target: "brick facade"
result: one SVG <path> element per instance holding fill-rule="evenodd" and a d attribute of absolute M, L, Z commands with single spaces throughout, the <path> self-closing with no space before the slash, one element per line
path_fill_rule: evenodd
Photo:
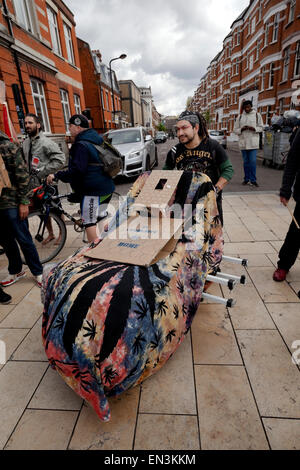
<path fill-rule="evenodd" d="M 74 17 L 72 13 L 61 0 L 23 0 L 16 3 L 12 0 L 5 0 L 0 11 L 0 78 L 6 85 L 6 98 L 11 118 L 17 133 L 21 133 L 21 129 L 16 105 L 21 105 L 21 112 L 31 112 L 41 115 L 46 132 L 51 135 L 64 135 L 67 130 L 66 122 L 69 116 L 85 108 L 85 104 L 76 37 Z M 21 102 L 16 101 L 13 89 L 18 89 Z M 2 128 L 2 110 L 0 104 L 0 124 Z M 21 70 L 18 74 L 18 65 Z M 33 95 L 36 87 L 35 98 Z"/>
<path fill-rule="evenodd" d="M 243 100 L 252 100 L 254 106 L 262 115 L 264 123 L 268 125 L 273 114 L 281 114 L 286 110 L 292 108 L 300 109 L 299 105 L 300 101 L 300 0 L 252 0 L 247 7 L 233 23 L 230 32 L 223 41 L 223 49 L 211 62 L 194 95 L 190 108 L 204 113 L 210 120 L 209 127 L 219 129 L 226 128 L 229 133 L 233 131 L 234 122 L 240 111 Z M 297 88 L 299 93 L 297 98 Z"/>
<path fill-rule="evenodd" d="M 86 105 L 90 112 L 92 120 L 93 126 L 97 131 L 101 133 L 105 132 L 109 129 L 123 127 L 121 124 L 123 117 L 121 110 L 121 97 L 118 82 L 117 82 L 115 73 L 112 69 L 112 78 L 110 75 L 110 69 L 102 61 L 100 50 L 92 51 L 88 43 L 78 38 L 78 46 L 82 75 Z"/>

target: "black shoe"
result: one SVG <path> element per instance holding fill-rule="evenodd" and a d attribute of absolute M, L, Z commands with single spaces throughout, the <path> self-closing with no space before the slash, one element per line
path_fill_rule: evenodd
<path fill-rule="evenodd" d="M 248 185 L 249 183 L 249 181 L 244 180 L 242 183 L 242 185 Z"/>
<path fill-rule="evenodd" d="M 259 187 L 258 183 L 256 182 L 251 182 L 251 184 L 250 182 L 251 186 Z"/>
<path fill-rule="evenodd" d="M 0 293 L 0 303 L 3 304 L 9 304 L 11 302 L 12 298 L 9 294 L 5 293 L 1 288 Z"/>

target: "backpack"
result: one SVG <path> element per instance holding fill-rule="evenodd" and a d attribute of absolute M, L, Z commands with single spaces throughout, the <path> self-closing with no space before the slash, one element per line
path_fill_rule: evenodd
<path fill-rule="evenodd" d="M 104 173 L 112 178 L 118 174 L 123 168 L 123 158 L 119 151 L 114 147 L 107 142 L 105 140 L 101 145 L 91 144 L 95 147 L 99 154 L 101 162 L 100 164 L 103 168 Z M 90 164 L 94 166 L 99 164 Z"/>

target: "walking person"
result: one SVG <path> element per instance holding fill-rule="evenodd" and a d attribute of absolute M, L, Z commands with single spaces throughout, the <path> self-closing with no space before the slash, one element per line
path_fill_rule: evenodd
<path fill-rule="evenodd" d="M 283 205 L 287 206 L 291 197 L 293 187 L 293 197 L 296 202 L 293 218 L 284 242 L 279 252 L 279 259 L 277 265 L 278 266 L 273 275 L 273 279 L 278 282 L 281 282 L 285 280 L 287 274 L 296 261 L 300 248 L 300 160 L 299 156 L 300 152 L 300 128 L 298 128 L 297 132 L 293 139 L 291 147 L 289 151 L 283 175 L 282 184 L 280 191 L 280 200 Z"/>
<path fill-rule="evenodd" d="M 23 143 L 22 147 L 25 160 L 28 166 L 28 170 L 30 174 L 30 180 L 29 189 L 39 186 L 43 180 L 50 174 L 59 170 L 65 165 L 66 159 L 65 154 L 60 149 L 57 143 L 43 134 L 39 117 L 34 114 L 30 113 L 25 116 L 25 129 L 28 136 Z M 50 218 L 47 224 L 48 236 L 43 242 L 44 245 L 55 239 Z M 57 187 L 55 192 L 58 193 Z M 58 243 L 59 239 L 55 242 Z"/>
<path fill-rule="evenodd" d="M 177 169 L 180 170 L 193 170 L 200 171 L 210 177 L 211 180 L 217 191 L 217 204 L 222 225 L 223 225 L 222 194 L 222 190 L 231 179 L 234 173 L 232 165 L 227 154 L 221 145 L 215 140 L 209 138 L 205 119 L 201 114 L 185 111 L 179 117 L 175 128 L 179 142 L 168 152 L 164 168 L 162 169 L 169 170 Z"/>
<path fill-rule="evenodd" d="M 29 175 L 22 154 L 21 148 L 16 144 L 11 142 L 6 134 L 0 131 L 0 152 L 10 179 L 11 184 L 11 188 L 3 188 L 0 198 L 0 243 L 4 250 L 9 262 L 8 269 L 9 275 L 0 282 L 1 287 L 9 286 L 27 275 L 23 269 L 19 246 L 23 253 L 27 264 L 39 287 L 41 287 L 43 267 L 40 262 L 38 254 L 29 231 L 27 218 L 29 213 L 29 207 L 30 201 L 27 196 L 29 180 Z"/>
<path fill-rule="evenodd" d="M 7 304 L 11 303 L 12 299 L 12 297 L 3 290 L 1 286 L 0 289 L 0 304 L 6 305 Z"/>
<path fill-rule="evenodd" d="M 234 133 L 239 136 L 239 146 L 242 153 L 244 165 L 244 179 L 242 183 L 243 185 L 247 185 L 258 187 L 256 176 L 256 169 L 257 151 L 260 145 L 260 134 L 263 130 L 263 122 L 260 113 L 253 109 L 251 101 L 244 101 L 242 105 L 242 114 L 237 119 L 234 126 Z"/>
<path fill-rule="evenodd" d="M 104 173 L 99 153 L 93 144 L 100 145 L 103 143 L 102 137 L 93 129 L 89 127 L 88 119 L 82 115 L 74 115 L 69 119 L 70 132 L 74 142 L 70 150 L 69 168 L 65 171 L 61 171 L 49 175 L 47 179 L 48 185 L 57 179 L 70 184 L 75 194 L 75 199 L 80 203 L 82 220 L 86 230 L 87 238 L 89 243 L 93 242 L 99 235 L 97 231 L 97 226 L 98 218 L 103 209 L 103 204 L 108 204 L 115 188 L 112 178 Z"/>

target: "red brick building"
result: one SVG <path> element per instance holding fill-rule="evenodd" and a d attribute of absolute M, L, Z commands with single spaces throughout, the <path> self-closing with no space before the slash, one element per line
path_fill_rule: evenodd
<path fill-rule="evenodd" d="M 223 41 L 223 49 L 211 62 L 195 93 L 190 108 L 203 112 L 210 120 L 209 127 L 219 129 L 226 128 L 230 133 L 233 129 L 234 122 L 240 111 L 242 100 L 252 100 L 254 106 L 262 115 L 264 123 L 269 124 L 273 114 L 281 114 L 286 110 L 292 108 L 300 109 L 300 0 L 251 0 L 249 5 L 233 23 L 230 32 Z"/>
<path fill-rule="evenodd" d="M 86 107 L 90 112 L 93 126 L 98 132 L 103 133 L 109 129 L 122 127 L 126 127 L 126 116 L 121 110 L 121 96 L 115 72 L 113 70 L 111 75 L 110 70 L 102 61 L 100 50 L 92 51 L 88 43 L 80 39 L 77 39 L 84 89 Z"/>
<path fill-rule="evenodd" d="M 70 115 L 81 111 L 85 106 L 78 50 L 76 38 L 74 16 L 62 0 L 3 0 L 0 12 L 0 80 L 5 83 L 7 102 L 11 119 L 18 134 L 22 131 L 22 117 L 28 112 L 37 113 L 42 120 L 45 132 L 58 138 L 66 133 Z M 3 129 L 2 112 L 2 107 L 0 104 L 0 124 Z"/>

